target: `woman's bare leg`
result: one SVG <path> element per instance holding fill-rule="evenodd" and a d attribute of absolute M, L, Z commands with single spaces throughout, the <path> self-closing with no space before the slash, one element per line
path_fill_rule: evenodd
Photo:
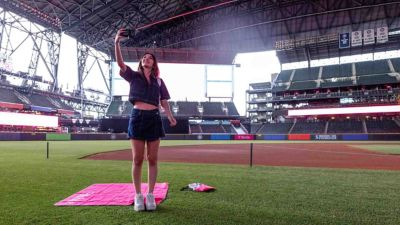
<path fill-rule="evenodd" d="M 132 180 L 134 184 L 136 193 L 141 193 L 141 186 L 142 166 L 144 158 L 144 155 L 145 141 L 139 140 L 135 140 L 131 139 L 132 153 L 133 158 L 132 165 Z"/>
<path fill-rule="evenodd" d="M 160 143 L 160 140 L 157 140 L 153 141 L 148 141 L 147 144 L 147 150 L 148 170 L 148 192 L 151 193 L 153 192 L 155 184 L 157 179 L 158 169 L 158 151 Z"/>

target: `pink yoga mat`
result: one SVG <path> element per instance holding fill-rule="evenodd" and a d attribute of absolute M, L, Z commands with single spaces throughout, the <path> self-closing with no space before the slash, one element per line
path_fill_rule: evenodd
<path fill-rule="evenodd" d="M 94 184 L 74 194 L 59 202 L 55 203 L 55 206 L 81 206 L 118 205 L 132 205 L 134 201 L 135 192 L 134 191 L 133 184 L 129 183 L 110 183 L 106 184 Z M 168 190 L 168 183 L 156 183 L 153 193 L 155 197 L 156 204 L 159 205 L 166 198 Z M 145 197 L 148 190 L 148 184 L 143 183 L 141 187 L 141 191 Z"/>

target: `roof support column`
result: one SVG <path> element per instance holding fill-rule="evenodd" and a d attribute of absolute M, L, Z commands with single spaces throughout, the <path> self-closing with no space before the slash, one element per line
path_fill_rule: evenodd
<path fill-rule="evenodd" d="M 52 91 L 54 92 L 58 90 L 58 69 L 60 52 L 61 40 L 61 33 L 57 33 L 52 31 L 48 31 L 45 35 L 48 36 L 49 41 L 47 42 L 48 48 L 48 54 L 50 62 L 50 71 L 53 79 L 53 83 L 51 87 Z"/>
<path fill-rule="evenodd" d="M 80 106 L 81 112 L 81 116 L 83 119 L 83 115 L 85 111 L 83 102 L 84 100 L 84 95 L 85 95 L 83 86 L 84 80 L 85 69 L 88 55 L 89 51 L 89 48 L 79 42 L 77 42 L 77 48 L 78 76 L 78 80 L 77 89 L 75 94 L 79 96 L 81 100 L 81 104 Z"/>

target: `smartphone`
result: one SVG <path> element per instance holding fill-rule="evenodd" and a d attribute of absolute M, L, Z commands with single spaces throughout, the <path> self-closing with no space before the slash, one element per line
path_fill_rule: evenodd
<path fill-rule="evenodd" d="M 126 37 L 133 38 L 135 35 L 135 31 L 131 29 L 126 29 L 125 31 L 121 33 L 121 36 Z"/>

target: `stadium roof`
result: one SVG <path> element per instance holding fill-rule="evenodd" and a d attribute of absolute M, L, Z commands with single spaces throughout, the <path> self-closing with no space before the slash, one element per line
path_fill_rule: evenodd
<path fill-rule="evenodd" d="M 260 89 L 263 90 L 267 89 L 271 89 L 271 82 L 262 82 L 258 83 L 250 83 L 249 85 L 252 89 L 256 90 Z"/>
<path fill-rule="evenodd" d="M 400 26 L 400 1 L 380 0 L 247 0 L 161 0 L 157 1 L 151 0 L 37 0 L 33 1 L 23 0 L 0 0 L 0 6 L 51 29 L 57 32 L 64 32 L 81 42 L 113 56 L 113 39 L 117 30 L 122 27 L 138 29 L 134 37 L 124 43 L 128 48 L 123 51 L 134 51 L 145 48 L 176 49 L 184 52 L 193 51 L 220 51 L 229 52 L 220 62 L 232 63 L 232 53 L 262 51 L 274 49 L 276 41 L 292 39 L 303 39 L 312 37 L 383 26 L 388 26 L 390 31 L 397 30 Z M 318 58 L 329 57 L 338 49 L 337 42 L 329 42 L 320 45 L 306 46 L 295 50 L 277 52 L 281 63 L 292 62 Z M 389 48 L 393 48 L 393 44 L 398 48 L 398 40 L 396 36 L 393 43 L 388 43 Z M 362 51 L 375 50 L 371 47 Z M 169 57 L 173 61 L 174 54 Z"/>

